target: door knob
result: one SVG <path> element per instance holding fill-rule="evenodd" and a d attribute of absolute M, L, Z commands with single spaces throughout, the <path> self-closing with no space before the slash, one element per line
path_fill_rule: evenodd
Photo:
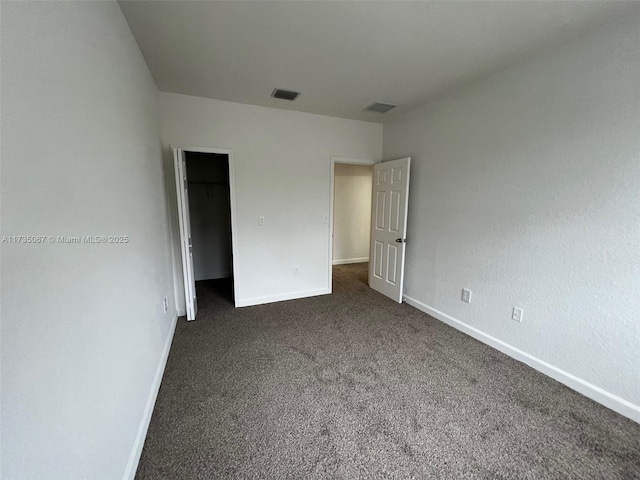
<path fill-rule="evenodd" d="M 394 240 L 398 243 L 406 243 L 406 239 L 398 238 L 399 239 Z"/>

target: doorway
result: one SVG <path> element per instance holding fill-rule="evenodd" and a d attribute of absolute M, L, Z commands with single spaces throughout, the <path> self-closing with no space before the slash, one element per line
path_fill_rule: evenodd
<path fill-rule="evenodd" d="M 399 303 L 403 301 L 404 268 L 405 264 L 408 202 L 411 157 L 407 157 L 378 163 L 373 161 L 331 156 L 329 252 L 329 281 L 328 290 L 332 293 L 334 256 L 334 243 L 336 166 L 340 164 L 372 166 L 371 188 L 369 216 L 370 220 L 370 242 L 368 260 L 368 283 L 371 288 Z M 351 206 L 341 207 L 351 209 Z"/>
<path fill-rule="evenodd" d="M 372 188 L 373 168 L 376 161 L 342 157 L 331 157 L 331 170 L 330 243 L 329 270 L 329 287 L 332 292 L 333 274 L 333 266 L 358 263 L 365 264 L 369 262 Z"/>
<path fill-rule="evenodd" d="M 372 165 L 335 164 L 334 183 L 334 224 L 333 257 L 332 261 L 333 265 L 360 263 L 365 263 L 369 261 L 370 230 L 371 216 Z"/>
<path fill-rule="evenodd" d="M 178 204 L 186 311 L 188 320 L 195 320 L 198 310 L 198 292 L 209 292 L 215 289 L 235 305 L 236 301 L 235 274 L 235 243 L 234 239 L 235 211 L 232 155 L 231 150 L 177 147 L 174 150 Z"/>

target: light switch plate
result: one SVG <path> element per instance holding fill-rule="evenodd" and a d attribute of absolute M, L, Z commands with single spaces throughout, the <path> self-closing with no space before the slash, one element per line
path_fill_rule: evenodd
<path fill-rule="evenodd" d="M 467 289 L 463 289 L 461 299 L 463 302 L 470 303 L 471 297 L 472 292 L 471 291 Z"/>

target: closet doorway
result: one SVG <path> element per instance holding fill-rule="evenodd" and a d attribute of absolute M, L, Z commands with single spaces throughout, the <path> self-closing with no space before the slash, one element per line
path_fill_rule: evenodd
<path fill-rule="evenodd" d="M 187 320 L 194 320 L 198 312 L 197 290 L 218 289 L 227 289 L 235 305 L 237 296 L 234 283 L 235 263 L 235 211 L 232 152 L 226 149 L 173 147 L 175 164 L 180 230 L 180 239 Z"/>

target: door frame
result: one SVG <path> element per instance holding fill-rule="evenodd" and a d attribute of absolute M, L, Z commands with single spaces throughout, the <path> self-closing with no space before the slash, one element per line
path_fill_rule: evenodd
<path fill-rule="evenodd" d="M 237 226 L 236 207 L 235 180 L 233 150 L 224 148 L 176 145 L 169 145 L 173 156 L 175 151 L 179 153 L 184 152 L 207 153 L 220 154 L 227 155 L 229 175 L 229 189 L 231 212 L 232 262 L 232 274 L 233 284 L 234 306 L 237 306 L 239 302 L 239 280 L 238 267 Z M 179 239 L 181 254 L 181 258 L 183 277 L 183 290 L 186 291 L 186 274 L 185 255 L 189 255 L 185 248 L 184 234 L 182 220 L 186 213 L 182 211 L 181 190 L 182 189 L 178 188 L 177 195 L 177 205 L 179 221 Z M 179 182 L 179 178 L 175 178 L 176 183 Z M 186 296 L 184 308 L 186 312 Z"/>
<path fill-rule="evenodd" d="M 332 293 L 333 252 L 334 207 L 335 183 L 335 164 L 344 164 L 372 166 L 380 162 L 380 160 L 364 159 L 351 157 L 337 156 L 330 156 L 330 200 L 329 221 L 328 244 L 328 292 Z M 371 253 L 369 250 L 369 258 Z"/>

